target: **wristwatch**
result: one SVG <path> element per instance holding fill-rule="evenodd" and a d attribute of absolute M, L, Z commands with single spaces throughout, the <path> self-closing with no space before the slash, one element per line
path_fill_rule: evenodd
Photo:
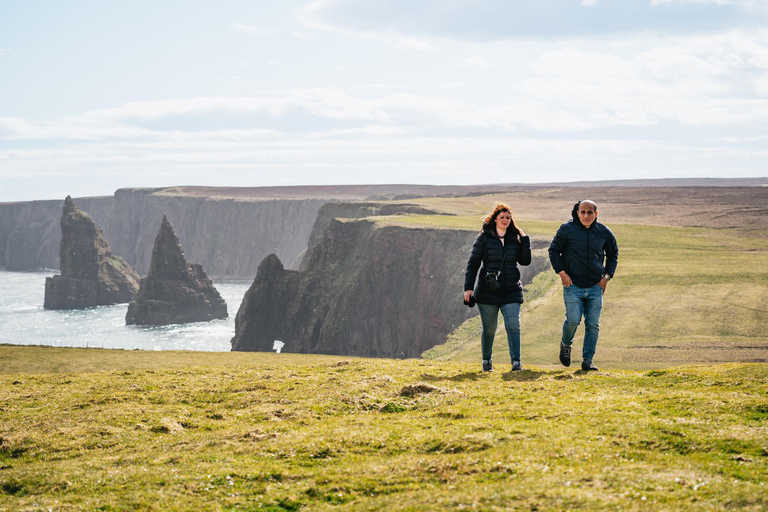
<path fill-rule="evenodd" d="M 602 275 L 602 278 L 604 278 L 608 281 L 610 281 L 612 278 L 612 276 L 606 273 Z"/>

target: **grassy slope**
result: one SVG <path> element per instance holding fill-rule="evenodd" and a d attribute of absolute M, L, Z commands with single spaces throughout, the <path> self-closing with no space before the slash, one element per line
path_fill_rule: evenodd
<path fill-rule="evenodd" d="M 0 346 L 0 510 L 367 510 L 504 509 L 665 510 L 765 510 L 768 469 L 768 364 L 738 364 L 677 368 L 643 373 L 614 370 L 622 366 L 668 366 L 678 361 L 763 359 L 768 342 L 764 331 L 768 256 L 765 233 L 630 225 L 608 222 L 620 239 L 620 272 L 609 288 L 598 355 L 612 370 L 588 375 L 578 371 L 539 367 L 520 373 L 477 374 L 479 324 L 475 318 L 460 328 L 437 356 L 474 362 L 344 360 L 331 356 L 87 350 Z M 546 273 L 530 286 L 523 316 L 525 363 L 554 363 L 563 311 L 561 294 L 555 274 Z M 381 222 L 475 230 L 491 198 L 481 197 L 429 202 L 461 215 L 454 217 L 401 217 Z M 523 217 L 526 232 L 547 241 L 559 224 Z M 506 344 L 500 334 L 496 351 L 498 361 L 505 361 Z"/>
<path fill-rule="evenodd" d="M 656 367 L 684 363 L 714 361 L 766 361 L 768 304 L 768 240 L 758 233 L 734 230 L 619 224 L 610 224 L 620 244 L 619 266 L 616 279 L 609 284 L 601 324 L 601 334 L 596 361 L 609 362 L 612 367 Z M 557 364 L 557 352 L 564 312 L 560 282 L 553 273 L 528 289 L 547 293 L 526 304 L 523 309 L 523 360 L 535 364 Z M 426 353 L 425 357 L 472 361 L 479 359 L 479 319 L 472 319 L 455 333 L 447 344 Z M 478 223 L 478 215 L 462 215 L 457 217 L 418 216 L 384 221 L 413 225 L 453 227 L 459 229 L 474 229 Z M 549 240 L 559 226 L 558 222 L 526 221 L 521 225 L 534 239 Z M 506 339 L 502 321 L 494 350 L 498 360 L 506 362 Z M 575 358 L 580 359 L 582 328 L 576 334 Z"/>
<path fill-rule="evenodd" d="M 191 351 L 155 351 L 102 349 L 94 348 L 63 348 L 39 346 L 20 347 L 16 345 L 0 345 L 0 374 L 79 373 L 88 373 L 99 372 L 183 368 L 202 364 L 219 367 L 242 365 L 255 365 L 282 364 L 289 365 L 306 363 L 306 356 L 299 354 L 286 354 L 239 352 L 209 352 L 203 353 Z M 313 362 L 338 361 L 338 356 L 316 355 Z"/>
<path fill-rule="evenodd" d="M 608 286 L 602 320 L 598 358 L 603 361 L 630 364 L 637 362 L 672 364 L 685 362 L 766 360 L 768 335 L 765 331 L 768 299 L 768 240 L 753 238 L 739 232 L 685 228 L 616 225 L 612 227 L 620 241 L 620 261 L 617 276 Z M 526 344 L 532 361 L 556 363 L 556 353 L 564 311 L 561 289 L 556 281 L 550 293 L 525 309 L 524 318 Z M 578 355 L 582 333 L 580 328 L 576 338 Z"/>
<path fill-rule="evenodd" d="M 720 510 L 726 507 L 760 511 L 768 507 L 767 397 L 768 365 L 742 364 L 680 368 L 645 373 L 618 371 L 587 374 L 571 370 L 536 370 L 517 373 L 478 374 L 474 365 L 459 362 L 368 360 L 343 360 L 295 355 L 288 365 L 282 356 L 248 353 L 242 365 L 231 365 L 207 353 L 185 353 L 189 367 L 141 370 L 140 353 L 123 352 L 124 371 L 73 373 L 62 363 L 60 373 L 0 375 L 0 510 L 425 510 L 448 509 L 505 510 L 516 507 L 531 510 Z M 40 355 L 31 347 L 1 347 L 5 360 L 22 367 Z M 92 363 L 108 351 L 92 351 Z"/>

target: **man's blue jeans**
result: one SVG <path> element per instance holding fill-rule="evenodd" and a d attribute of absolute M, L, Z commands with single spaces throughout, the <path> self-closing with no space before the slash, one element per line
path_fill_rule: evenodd
<path fill-rule="evenodd" d="M 563 289 L 566 311 L 566 319 L 563 325 L 562 340 L 563 344 L 571 346 L 577 329 L 583 315 L 585 323 L 585 330 L 582 354 L 583 360 L 592 360 L 595 353 L 599 334 L 599 322 L 601 314 L 603 299 L 603 289 L 598 285 L 588 288 L 572 285 Z"/>
<path fill-rule="evenodd" d="M 495 335 L 497 329 L 498 319 L 498 314 L 500 309 L 504 319 L 510 356 L 512 361 L 520 360 L 520 347 L 521 343 L 520 324 L 520 303 L 512 303 L 501 305 L 484 304 L 476 303 L 480 314 L 482 325 L 481 348 L 483 361 L 491 359 Z"/>

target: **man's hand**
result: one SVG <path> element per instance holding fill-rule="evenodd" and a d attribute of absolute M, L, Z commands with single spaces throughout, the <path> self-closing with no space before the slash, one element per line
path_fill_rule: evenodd
<path fill-rule="evenodd" d="M 604 275 L 600 280 L 598 284 L 602 289 L 604 294 L 605 292 L 608 281 L 608 280 Z"/>
<path fill-rule="evenodd" d="M 464 301 L 468 303 L 473 294 L 473 291 L 471 290 L 466 290 L 464 293 Z"/>
<path fill-rule="evenodd" d="M 568 287 L 572 285 L 573 283 L 570 277 L 565 271 L 562 271 L 557 274 L 560 276 L 563 287 Z"/>

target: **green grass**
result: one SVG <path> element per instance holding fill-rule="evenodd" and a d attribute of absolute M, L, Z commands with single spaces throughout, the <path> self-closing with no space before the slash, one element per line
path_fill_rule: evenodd
<path fill-rule="evenodd" d="M 601 334 L 596 359 L 617 368 L 654 368 L 686 363 L 740 361 L 768 361 L 768 239 L 755 232 L 729 229 L 693 228 L 623 224 L 611 224 L 620 246 L 619 268 L 607 291 L 601 324 Z M 523 335 L 523 360 L 534 364 L 555 366 L 564 312 L 561 290 L 557 276 L 550 272 L 526 288 L 526 302 L 522 311 Z M 478 229 L 481 213 L 465 213 L 483 205 L 487 198 L 472 198 L 463 200 L 457 216 L 397 216 L 375 219 L 380 223 L 425 228 Z M 475 318 L 468 321 L 448 337 L 446 343 L 429 350 L 422 355 L 431 359 L 477 361 L 480 351 L 480 322 Z M 550 240 L 560 222 L 527 220 L 522 223 L 527 233 L 539 240 Z M 494 348 L 497 358 L 505 361 L 507 349 L 502 321 Z M 582 328 L 576 334 L 576 356 L 580 353 Z"/>
<path fill-rule="evenodd" d="M 181 368 L 200 365 L 202 361 L 208 365 L 221 367 L 247 364 L 252 365 L 279 364 L 304 364 L 307 360 L 307 355 L 242 352 L 217 352 L 203 353 L 191 351 L 156 351 L 103 349 L 93 348 L 63 348 L 40 346 L 32 346 L 4 345 L 0 344 L 0 375 L 20 373 L 30 374 L 41 373 L 87 373 L 120 370 L 137 370 Z M 338 361 L 338 356 L 312 356 L 314 361 Z"/>
<path fill-rule="evenodd" d="M 682 363 L 736 361 L 767 361 L 768 347 L 768 240 L 741 231 L 617 224 L 611 226 L 619 242 L 620 250 L 619 265 L 616 277 L 608 286 L 601 322 L 601 332 L 596 359 L 617 368 L 661 367 Z M 523 343 L 523 361 L 544 365 L 557 364 L 557 353 L 564 313 L 561 288 L 557 276 L 549 272 L 527 288 L 522 315 Z M 425 357 L 472 361 L 479 359 L 480 323 L 471 320 L 450 337 L 447 346 L 434 347 Z M 539 238 L 556 230 L 556 223 L 526 222 L 528 231 Z M 508 352 L 501 322 L 494 350 L 499 356 Z M 576 356 L 580 353 L 583 331 L 581 327 L 576 335 Z"/>
<path fill-rule="evenodd" d="M 0 376 L 0 510 L 507 510 L 515 508 L 526 510 L 764 510 L 768 505 L 768 451 L 765 434 L 768 420 L 768 364 L 736 364 L 645 372 L 613 371 L 588 374 L 572 370 L 535 368 L 519 373 L 479 373 L 476 364 L 414 360 L 358 360 L 298 355 L 291 363 L 280 354 L 245 354 L 240 366 L 207 353 L 185 353 L 190 367 L 139 369 L 135 352 L 123 352 L 125 366 L 105 372 L 74 373 L 80 351 L 72 351 L 72 366 L 61 365 L 59 373 L 17 373 Z M 38 348 L 2 346 L 5 360 L 21 367 L 39 357 Z M 93 362 L 109 351 L 93 351 Z"/>
<path fill-rule="evenodd" d="M 441 229 L 456 229 L 472 231 L 479 233 L 484 215 L 470 214 L 448 216 L 442 215 L 425 215 L 391 216 L 369 217 L 368 219 L 382 225 L 396 225 L 408 227 L 421 227 Z M 561 222 L 527 220 L 521 223 L 521 229 L 527 234 L 533 236 L 546 236 L 551 239 Z"/>

